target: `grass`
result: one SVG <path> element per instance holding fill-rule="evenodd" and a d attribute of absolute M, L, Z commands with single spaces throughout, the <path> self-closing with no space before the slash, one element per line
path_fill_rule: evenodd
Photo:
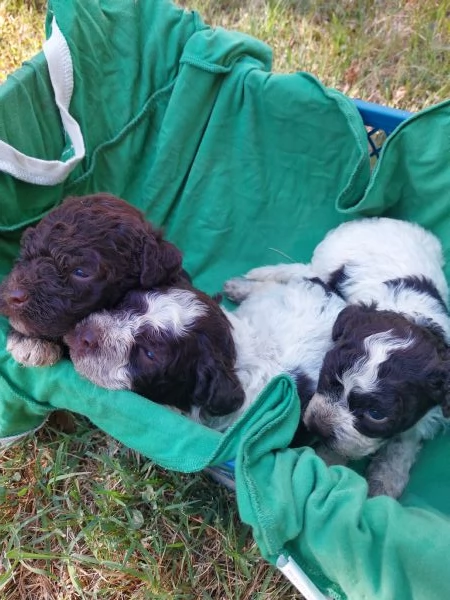
<path fill-rule="evenodd" d="M 142 456 L 127 449 L 91 427 L 80 419 L 76 435 L 66 435 L 48 428 L 4 452 L 0 480 L 0 533 L 1 547 L 0 588 L 2 600 L 36 599 L 97 598 L 166 600 L 231 598 L 241 600 L 294 598 L 289 585 L 262 561 L 247 528 L 239 522 L 232 494 L 203 475 L 182 475 L 161 470 Z"/>
<path fill-rule="evenodd" d="M 236 0 L 188 0 L 182 4 L 199 10 L 207 22 L 246 32 L 267 42 L 274 50 L 274 70 L 285 72 L 301 70 L 311 72 L 327 85 L 336 88 L 353 97 L 414 111 L 438 102 L 450 96 L 450 81 L 447 68 L 450 63 L 450 2 L 431 0 L 387 0 L 375 2 L 371 0 L 254 0 L 243 2 Z"/>
<path fill-rule="evenodd" d="M 78 599 L 177 600 L 289 600 L 297 597 L 292 587 L 262 560 L 248 530 L 238 519 L 234 495 L 202 474 L 182 475 L 157 468 L 152 462 L 117 443 L 79 418 L 76 433 L 69 436 L 46 425 L 38 434 L 5 450 L 0 460 L 0 597 L 4 600 Z M 265 0 L 191 0 L 182 4 L 200 11 L 207 22 L 243 31 L 266 41 L 274 50 L 274 70 L 288 72 L 298 70 L 311 71 L 325 83 L 355 97 L 416 111 L 450 96 L 448 69 L 450 62 L 450 3 L 428 0 L 343 0 L 339 2 L 299 0 L 283 1 Z M 44 35 L 44 9 L 42 1 L 0 1 L 0 81 L 40 48 Z"/>
<path fill-rule="evenodd" d="M 0 0 L 0 82 L 4 80 L 8 74 L 18 67 L 25 60 L 29 59 L 41 49 L 44 38 L 44 2 L 40 0 Z"/>

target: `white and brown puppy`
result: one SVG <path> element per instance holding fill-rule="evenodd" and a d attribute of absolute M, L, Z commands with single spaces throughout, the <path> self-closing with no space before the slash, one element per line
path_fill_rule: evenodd
<path fill-rule="evenodd" d="M 244 401 L 244 393 L 234 369 L 236 352 L 229 322 L 217 303 L 208 296 L 183 284 L 183 287 L 162 287 L 155 291 L 139 290 L 128 292 L 120 303 L 113 309 L 92 313 L 77 324 L 74 330 L 65 335 L 64 339 L 75 367 L 83 376 L 100 386 L 115 390 L 132 390 L 156 402 L 169 405 L 187 413 L 195 406 L 202 408 L 208 414 L 216 416 L 230 413 L 238 409 Z"/>
<path fill-rule="evenodd" d="M 332 346 L 331 331 L 337 316 L 346 303 L 318 279 L 304 277 L 292 284 L 256 283 L 240 278 L 229 281 L 226 287 L 227 295 L 241 303 L 235 311 L 229 312 L 193 287 L 174 287 L 128 293 L 122 302 L 113 310 L 94 313 L 82 320 L 65 338 L 75 368 L 88 379 L 106 388 L 134 390 L 155 401 L 177 407 L 208 426 L 222 431 L 231 425 L 256 398 L 263 388 L 274 376 L 285 373 L 294 377 L 301 400 L 305 405 L 315 392 L 323 357 Z M 303 445 L 305 432 L 300 427 L 292 445 Z"/>
<path fill-rule="evenodd" d="M 304 418 L 309 429 L 319 435 L 332 450 L 351 459 L 377 453 L 368 470 L 369 489 L 372 496 L 384 493 L 394 497 L 401 495 L 422 442 L 447 425 L 450 414 L 450 320 L 448 310 L 448 288 L 442 267 L 444 263 L 441 245 L 437 238 L 416 224 L 387 218 L 372 218 L 345 223 L 329 233 L 314 252 L 310 268 L 350 305 L 341 312 L 333 329 L 333 346 L 325 357 L 316 392 L 308 405 Z M 246 275 L 252 281 L 292 281 L 297 271 L 300 280 L 306 265 L 291 264 L 255 269 Z"/>
<path fill-rule="evenodd" d="M 0 284 L 0 314 L 8 317 L 11 327 L 7 341 L 7 349 L 18 362 L 26 366 L 45 366 L 57 362 L 62 356 L 61 338 L 84 316 L 99 309 L 112 307 L 128 291 L 137 287 L 148 289 L 156 285 L 170 284 L 188 276 L 182 269 L 182 254 L 174 245 L 164 239 L 161 231 L 148 222 L 142 212 L 122 199 L 106 193 L 98 193 L 84 196 L 67 198 L 42 218 L 35 226 L 27 228 L 22 235 L 19 255 L 10 273 Z"/>

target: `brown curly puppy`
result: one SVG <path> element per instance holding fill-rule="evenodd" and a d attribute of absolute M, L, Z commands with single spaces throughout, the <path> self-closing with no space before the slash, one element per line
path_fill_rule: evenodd
<path fill-rule="evenodd" d="M 154 228 L 145 218 L 142 212 L 121 199 L 106 193 L 99 193 L 93 195 L 67 198 L 60 206 L 50 212 L 34 227 L 27 228 L 22 236 L 20 254 L 11 272 L 0 286 L 0 313 L 9 318 L 12 330 L 8 338 L 7 347 L 17 361 L 28 366 L 47 365 L 56 362 L 62 355 L 61 338 L 80 320 L 93 311 L 114 306 L 128 290 L 134 288 L 149 289 L 162 283 L 172 283 L 182 276 L 182 255 L 174 245 L 164 239 L 160 230 Z"/>

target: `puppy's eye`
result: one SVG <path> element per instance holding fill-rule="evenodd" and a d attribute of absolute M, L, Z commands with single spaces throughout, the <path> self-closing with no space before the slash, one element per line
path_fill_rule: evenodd
<path fill-rule="evenodd" d="M 142 357 L 146 360 L 153 361 L 154 361 L 156 357 L 154 352 L 151 350 L 142 346 L 139 349 Z"/>
<path fill-rule="evenodd" d="M 85 279 L 89 277 L 91 275 L 81 268 L 77 268 L 73 270 L 72 273 L 75 277 Z"/>
<path fill-rule="evenodd" d="M 379 410 L 373 409 L 369 409 L 364 412 L 364 417 L 368 420 L 378 424 L 382 424 L 388 420 L 388 416 L 383 412 Z"/>

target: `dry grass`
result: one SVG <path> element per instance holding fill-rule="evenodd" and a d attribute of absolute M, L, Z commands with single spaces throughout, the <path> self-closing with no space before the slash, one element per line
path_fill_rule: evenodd
<path fill-rule="evenodd" d="M 6 78 L 7 74 L 11 72 L 39 51 L 44 40 L 44 28 L 43 9 L 44 3 L 37 0 L 25 2 L 20 0 L 0 0 L 0 82 Z"/>
<path fill-rule="evenodd" d="M 70 436 L 45 428 L 34 437 L 5 451 L 2 458 L 2 474 L 0 478 L 0 544 L 2 560 L 0 571 L 1 600 L 76 599 L 198 599 L 232 598 L 239 600 L 266 600 L 294 598 L 287 583 L 262 561 L 247 529 L 238 520 L 233 495 L 202 475 L 183 475 L 163 471 L 141 456 L 128 450 L 80 420 L 76 436 Z"/>
<path fill-rule="evenodd" d="M 243 31 L 266 41 L 274 50 L 274 70 L 291 72 L 301 70 L 313 73 L 327 85 L 334 87 L 353 97 L 414 111 L 439 101 L 450 96 L 450 81 L 447 68 L 450 63 L 450 2 L 429 0 L 341 0 L 337 2 L 329 0 L 255 0 L 241 1 L 188 0 L 182 4 L 198 9 L 205 17 L 207 22 Z"/>
<path fill-rule="evenodd" d="M 337 88 L 351 96 L 414 111 L 435 103 L 450 96 L 450 79 L 447 74 L 450 61 L 450 0 L 342 0 L 338 2 L 326 0 L 181 0 L 180 4 L 199 11 L 209 23 L 243 31 L 267 42 L 274 50 L 274 71 L 288 71 L 303 70 L 313 73 L 327 85 Z M 43 40 L 42 0 L 2 0 L 0 4 L 0 81 L 14 68 L 37 51 Z"/>
<path fill-rule="evenodd" d="M 201 475 L 187 476 L 160 470 L 148 460 L 124 448 L 80 419 L 76 435 L 68 436 L 49 428 L 5 451 L 1 459 L 0 490 L 0 599 L 5 600 L 63 600 L 72 599 L 157 600 L 289 600 L 296 596 L 290 585 L 261 559 L 248 529 L 239 522 L 233 494 Z M 306 70 L 349 95 L 414 111 L 450 96 L 450 5 L 448 1 L 416 0 L 343 0 L 339 2 L 303 0 L 187 0 L 184 4 L 199 10 L 209 23 L 243 31 L 266 41 L 274 49 L 274 69 L 281 71 Z M 42 0 L 0 0 L 0 80 L 39 50 L 44 36 Z"/>

